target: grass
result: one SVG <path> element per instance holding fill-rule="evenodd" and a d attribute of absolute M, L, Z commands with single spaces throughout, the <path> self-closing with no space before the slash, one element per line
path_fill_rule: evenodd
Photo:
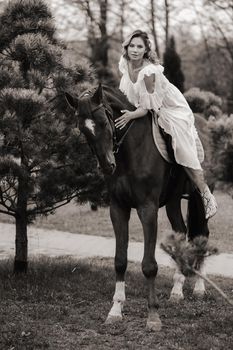
<path fill-rule="evenodd" d="M 72 203 L 57 211 L 54 215 L 51 215 L 46 218 L 40 218 L 36 221 L 35 225 L 39 227 L 43 227 L 62 230 L 71 232 L 104 236 L 110 237 L 114 237 L 113 230 L 109 215 L 109 208 L 100 208 L 95 212 L 90 210 L 89 205 L 82 206 L 78 206 Z M 210 235 L 210 244 L 217 247 L 220 252 L 233 252 L 233 214 L 233 199 L 228 195 L 220 191 L 216 191 L 215 194 L 219 208 L 218 213 L 209 221 Z M 158 227 L 158 240 L 159 242 L 172 233 L 170 224 L 166 215 L 165 208 L 161 208 L 159 212 Z M 143 241 L 143 235 L 140 221 L 137 216 L 136 210 L 132 210 L 130 224 L 130 239 L 133 241 Z M 183 206 L 185 207 L 187 201 L 184 201 Z"/>
<path fill-rule="evenodd" d="M 41 228 L 58 230 L 71 232 L 72 233 L 78 233 L 96 235 L 108 237 L 114 237 L 113 230 L 109 215 L 109 208 L 99 208 L 98 211 L 92 211 L 89 205 L 78 206 L 74 203 L 71 203 L 57 210 L 54 215 L 50 215 L 47 217 L 40 217 L 35 221 L 34 225 Z M 220 191 L 216 191 L 215 194 L 219 208 L 217 215 L 212 218 L 209 222 L 210 232 L 210 244 L 217 247 L 220 252 L 233 252 L 233 214 L 233 199 L 228 195 Z M 143 237 L 141 225 L 135 210 L 132 210 L 130 224 L 130 239 L 133 241 L 143 241 Z M 159 212 L 159 221 L 158 240 L 159 242 L 172 233 L 169 221 L 168 222 L 164 207 Z M 10 222 L 9 216 L 0 215 L 0 221 L 5 222 Z"/>
<path fill-rule="evenodd" d="M 113 261 L 109 259 L 100 259 L 77 261 L 67 258 L 46 259 L 42 258 L 31 262 L 29 271 L 27 276 L 11 275 L 12 261 L 0 261 L 0 350 L 34 350 L 38 349 L 61 350 L 76 350 L 80 349 L 95 350 L 119 349 L 142 350 L 156 349 L 161 350 L 222 350 L 232 349 L 233 339 L 232 329 L 233 319 L 233 311 L 210 287 L 204 301 L 198 301 L 192 297 L 191 289 L 193 281 L 185 284 L 185 300 L 178 305 L 169 303 L 168 299 L 172 284 L 172 271 L 165 268 L 161 269 L 157 278 L 157 293 L 160 304 L 159 311 L 163 325 L 162 331 L 156 334 L 148 332 L 145 327 L 147 314 L 146 297 L 147 291 L 139 264 L 130 263 L 127 274 L 127 302 L 125 306 L 123 322 L 116 325 L 105 325 L 104 321 L 110 308 L 114 289 L 114 278 Z M 229 295 L 233 292 L 232 280 L 216 277 L 212 279 Z M 73 274 L 72 269 L 77 263 L 77 268 Z"/>

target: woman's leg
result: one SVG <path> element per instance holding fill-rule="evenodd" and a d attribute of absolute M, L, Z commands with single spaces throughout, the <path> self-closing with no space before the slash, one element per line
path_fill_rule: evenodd
<path fill-rule="evenodd" d="M 203 201 L 206 214 L 206 219 L 207 219 L 215 215 L 217 211 L 217 205 L 215 197 L 214 197 L 205 181 L 204 176 L 203 170 L 193 169 L 186 167 L 184 167 L 185 170 L 187 174 L 191 180 L 197 187 L 201 194 Z"/>
<path fill-rule="evenodd" d="M 207 186 L 205 181 L 204 176 L 203 170 L 194 169 L 186 167 L 184 167 L 184 169 L 191 180 L 197 187 L 201 193 L 203 193 L 205 189 L 206 185 Z"/>

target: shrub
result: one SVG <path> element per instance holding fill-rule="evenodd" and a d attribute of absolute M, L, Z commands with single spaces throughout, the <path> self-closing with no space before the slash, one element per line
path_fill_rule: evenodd
<path fill-rule="evenodd" d="M 207 98 L 207 106 L 206 106 L 207 108 L 213 105 L 218 107 L 221 108 L 222 106 L 222 101 L 221 97 L 220 97 L 209 91 L 204 91 L 205 94 Z"/>
<path fill-rule="evenodd" d="M 229 117 L 225 115 L 218 120 L 213 120 L 209 122 L 211 138 L 211 148 L 213 163 L 213 170 L 215 175 L 218 180 L 226 182 L 233 185 L 233 160 L 232 162 L 233 156 L 233 115 L 229 116 Z"/>
<path fill-rule="evenodd" d="M 202 91 L 198 88 L 195 87 L 190 89 L 184 94 L 190 106 L 190 107 L 194 113 L 203 113 L 204 110 L 207 104 L 207 98 L 204 92 Z"/>
<path fill-rule="evenodd" d="M 190 89 L 184 94 L 191 108 L 194 113 L 203 113 L 206 118 L 208 119 L 208 117 L 212 115 L 213 116 L 217 118 L 219 118 L 222 114 L 221 105 L 222 107 L 222 99 L 218 96 L 211 92 L 207 91 L 200 90 L 199 88 L 195 87 Z"/>
<path fill-rule="evenodd" d="M 215 119 L 219 119 L 222 115 L 223 112 L 222 111 L 218 106 L 214 105 L 210 105 L 209 107 L 205 109 L 204 114 L 206 118 L 207 116 L 207 120 L 210 117 L 214 117 Z"/>

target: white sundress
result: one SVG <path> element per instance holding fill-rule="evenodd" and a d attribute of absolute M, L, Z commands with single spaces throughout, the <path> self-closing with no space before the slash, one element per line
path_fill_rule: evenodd
<path fill-rule="evenodd" d="M 152 110 L 159 116 L 158 123 L 172 138 L 172 143 L 175 159 L 177 163 L 183 166 L 198 170 L 202 169 L 198 156 L 197 149 L 197 142 L 200 146 L 201 143 L 194 124 L 194 116 L 183 94 L 172 84 L 168 80 L 163 74 L 164 68 L 158 64 L 153 64 L 148 61 L 148 65 L 142 68 L 138 75 L 137 81 L 133 83 L 129 76 L 127 60 L 121 56 L 119 63 L 119 71 L 123 74 L 121 79 L 119 88 L 127 97 L 129 101 L 136 107 L 141 107 L 145 109 Z M 149 76 L 155 73 L 155 84 L 153 93 L 148 93 L 144 80 L 144 75 Z"/>

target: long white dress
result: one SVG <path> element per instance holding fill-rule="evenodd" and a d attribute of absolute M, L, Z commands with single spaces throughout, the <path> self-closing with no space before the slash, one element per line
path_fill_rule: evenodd
<path fill-rule="evenodd" d="M 162 65 L 152 63 L 148 61 L 144 67 L 140 71 L 137 80 L 134 84 L 129 76 L 127 60 L 121 56 L 119 63 L 119 69 L 122 74 L 119 88 L 127 97 L 129 101 L 136 107 L 141 107 L 145 109 L 152 110 L 159 116 L 158 121 L 159 125 L 163 128 L 165 132 L 172 136 L 172 144 L 175 158 L 177 163 L 193 169 L 202 169 L 198 156 L 196 142 L 201 143 L 194 124 L 194 116 L 183 94 L 172 84 L 168 80 L 163 73 L 164 69 Z M 143 77 L 155 74 L 155 84 L 153 93 L 148 93 Z"/>

